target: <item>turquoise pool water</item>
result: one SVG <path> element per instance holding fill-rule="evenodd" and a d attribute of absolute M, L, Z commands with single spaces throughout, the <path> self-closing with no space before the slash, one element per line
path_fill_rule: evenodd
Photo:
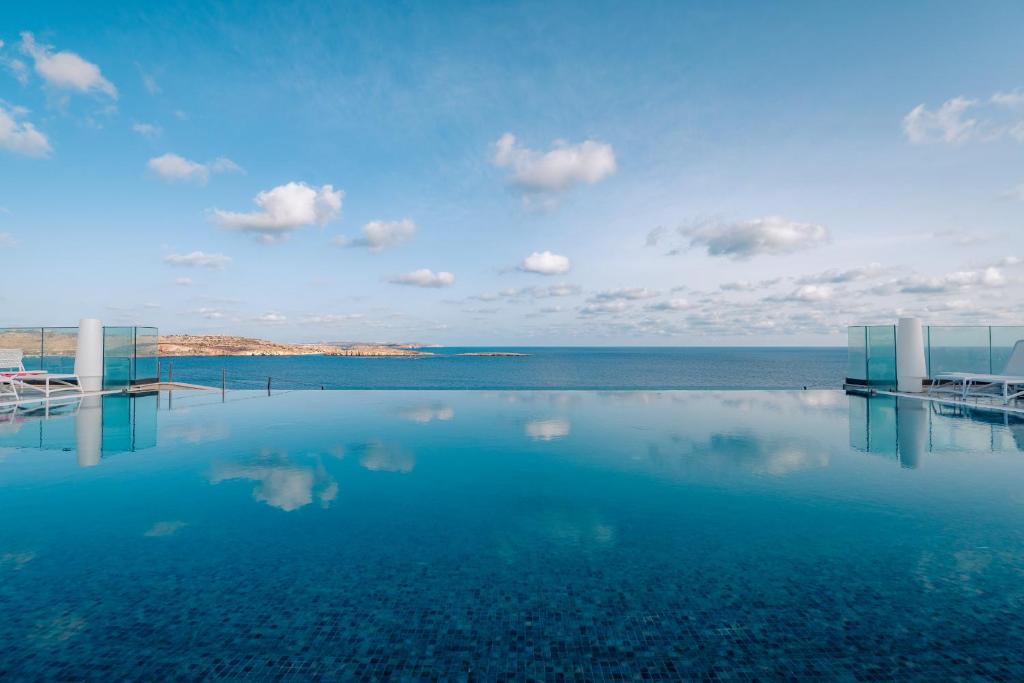
<path fill-rule="evenodd" d="M 1021 678 L 1024 668 L 1024 424 L 1017 419 L 835 392 L 315 392 L 275 395 L 174 393 L 40 411 L 0 415 L 0 678 L 113 680 L 217 677 L 359 679 L 875 679 Z"/>

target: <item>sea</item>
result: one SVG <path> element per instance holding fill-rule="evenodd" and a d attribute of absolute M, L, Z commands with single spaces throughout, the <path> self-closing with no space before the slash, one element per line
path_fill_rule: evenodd
<path fill-rule="evenodd" d="M 846 372 L 848 351 L 843 347 L 447 347 L 427 349 L 434 355 L 423 357 L 343 357 L 319 356 L 233 357 L 170 357 L 161 359 L 161 379 L 234 389 L 260 389 L 270 384 L 272 389 L 393 389 L 465 390 L 543 390 L 800 389 L 841 388 Z M 527 354 L 522 356 L 467 356 L 463 353 L 506 352 Z"/>

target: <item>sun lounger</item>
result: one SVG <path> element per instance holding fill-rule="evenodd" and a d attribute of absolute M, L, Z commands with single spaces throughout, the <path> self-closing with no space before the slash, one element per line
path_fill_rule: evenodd
<path fill-rule="evenodd" d="M 1015 344 L 1011 353 L 1000 374 L 952 372 L 934 374 L 931 391 L 951 390 L 963 398 L 999 395 L 1005 405 L 1024 395 L 1024 344 L 1024 340 L 1019 340 Z M 997 390 L 999 394 L 994 394 L 992 390 Z"/>
<path fill-rule="evenodd" d="M 21 399 L 26 392 L 37 392 L 48 398 L 56 394 L 72 392 L 79 394 L 83 393 L 78 376 L 74 374 L 60 374 L 41 371 L 31 371 L 24 368 L 22 349 L 0 349 L 0 395 L 13 395 L 14 400 Z"/>

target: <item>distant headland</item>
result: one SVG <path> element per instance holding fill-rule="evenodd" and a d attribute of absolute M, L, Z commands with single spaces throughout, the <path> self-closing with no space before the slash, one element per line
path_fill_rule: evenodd
<path fill-rule="evenodd" d="M 418 357 L 435 355 L 428 352 L 418 350 L 408 345 L 370 344 L 338 344 L 316 343 L 297 344 L 277 342 L 238 336 L 206 335 L 171 335 L 159 337 L 159 355 L 165 357 L 172 356 L 291 356 L 314 355 L 378 357 Z"/>

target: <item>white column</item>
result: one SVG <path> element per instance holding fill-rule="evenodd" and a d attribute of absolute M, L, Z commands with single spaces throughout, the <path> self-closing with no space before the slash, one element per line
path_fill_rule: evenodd
<path fill-rule="evenodd" d="M 917 393 L 921 392 L 923 388 L 923 380 L 926 374 L 923 332 L 920 318 L 899 318 L 896 339 L 897 386 L 899 391 Z"/>
<path fill-rule="evenodd" d="M 103 325 L 98 319 L 81 319 L 79 323 L 75 364 L 75 373 L 79 376 L 83 389 L 88 392 L 101 390 L 103 381 Z"/>

